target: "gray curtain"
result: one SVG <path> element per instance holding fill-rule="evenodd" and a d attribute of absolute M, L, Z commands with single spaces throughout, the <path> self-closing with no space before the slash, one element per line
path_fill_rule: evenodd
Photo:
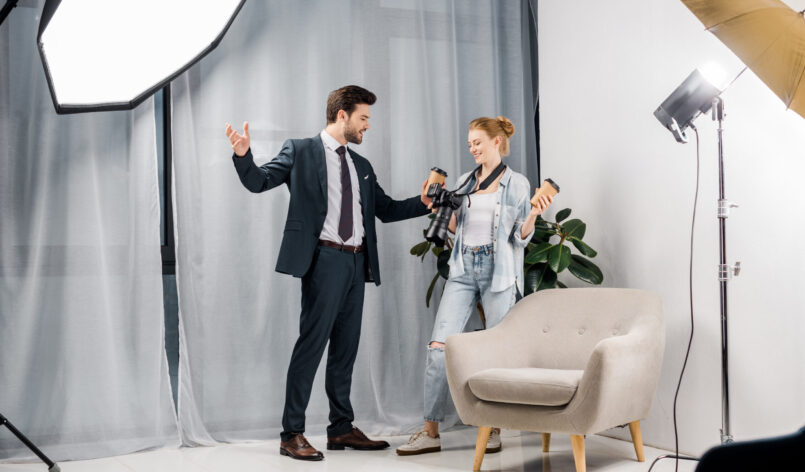
<path fill-rule="evenodd" d="M 345 84 L 359 84 L 377 93 L 369 130 L 357 150 L 371 161 L 383 189 L 396 199 L 417 195 L 430 167 L 436 165 L 448 171 L 450 183 L 475 165 L 466 148 L 468 122 L 477 117 L 505 115 L 518 127 L 506 163 L 524 175 L 536 175 L 533 111 L 524 93 L 532 87 L 524 82 L 523 3 L 519 1 L 424 1 L 376 0 L 291 2 L 275 1 L 247 2 L 219 48 L 173 83 L 176 234 L 181 347 L 179 401 L 179 421 L 185 443 L 196 444 L 276 437 L 281 428 L 286 370 L 298 331 L 301 281 L 273 272 L 289 198 L 285 187 L 254 195 L 242 187 L 234 170 L 223 128 L 227 121 L 240 130 L 245 119 L 250 122 L 253 152 L 259 165 L 273 158 L 286 138 L 315 136 L 324 126 L 327 93 Z M 361 342 L 351 390 L 357 424 L 367 432 L 389 434 L 410 431 L 422 424 L 424 360 L 441 288 L 440 281 L 430 308 L 425 308 L 425 293 L 436 268 L 431 254 L 422 262 L 408 253 L 420 240 L 429 220 L 420 219 L 378 226 L 382 287 L 367 286 Z M 307 412 L 307 429 L 310 435 L 323 434 L 329 412 L 320 369 Z M 448 418 L 446 426 L 456 422 L 455 413 Z"/>
<path fill-rule="evenodd" d="M 148 101 L 131 112 L 111 112 L 58 116 L 54 111 L 35 43 L 39 12 L 44 2 L 21 2 L 0 28 L 0 411 L 53 459 L 79 459 L 121 454 L 147 448 L 178 444 L 177 423 L 172 405 L 164 349 L 157 175 L 153 102 Z M 34 457 L 19 441 L 3 428 L 0 432 L 0 459 Z"/>

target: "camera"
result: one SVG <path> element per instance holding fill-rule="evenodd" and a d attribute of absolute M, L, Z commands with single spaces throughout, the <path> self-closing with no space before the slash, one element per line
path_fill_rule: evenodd
<path fill-rule="evenodd" d="M 432 198 L 432 205 L 437 211 L 428 228 L 425 236 L 427 241 L 433 242 L 437 247 L 443 247 L 447 238 L 447 234 L 449 223 L 454 211 L 460 207 L 464 194 L 459 194 L 455 191 L 446 190 L 438 180 L 444 183 L 444 178 L 447 177 L 447 173 L 437 167 L 431 168 L 431 176 L 430 183 L 427 189 L 427 197 Z"/>

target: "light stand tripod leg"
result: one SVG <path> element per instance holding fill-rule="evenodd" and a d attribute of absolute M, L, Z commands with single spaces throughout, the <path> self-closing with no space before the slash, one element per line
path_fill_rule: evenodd
<path fill-rule="evenodd" d="M 58 465 L 52 461 L 43 453 L 26 437 L 5 417 L 0 413 L 0 424 L 5 426 L 27 447 L 47 465 L 50 472 L 60 472 L 60 469 Z"/>

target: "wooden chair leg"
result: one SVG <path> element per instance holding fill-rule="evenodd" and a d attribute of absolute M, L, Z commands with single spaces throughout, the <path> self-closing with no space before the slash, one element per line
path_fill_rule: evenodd
<path fill-rule="evenodd" d="M 638 462 L 645 462 L 644 454 L 640 421 L 636 421 L 629 423 L 630 431 L 637 457 Z"/>
<path fill-rule="evenodd" d="M 571 440 L 575 464 L 576 468 L 576 472 L 586 472 L 585 446 L 584 443 L 585 439 L 583 435 L 571 435 Z"/>
<path fill-rule="evenodd" d="M 551 434 L 549 433 L 542 433 L 542 449 L 544 453 L 550 452 L 549 451 Z"/>
<path fill-rule="evenodd" d="M 491 431 L 492 428 L 489 426 L 483 426 L 479 427 L 476 445 L 475 456 L 473 466 L 473 471 L 480 471 L 481 466 L 486 448 Z"/>

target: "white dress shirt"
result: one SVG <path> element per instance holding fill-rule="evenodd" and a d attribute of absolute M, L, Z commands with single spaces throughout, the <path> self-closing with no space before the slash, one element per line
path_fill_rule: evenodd
<path fill-rule="evenodd" d="M 327 184 L 327 213 L 321 234 L 320 239 L 352 246 L 357 246 L 363 243 L 364 232 L 359 184 L 356 170 L 348 148 L 345 156 L 349 171 L 352 189 L 353 225 L 352 236 L 344 242 L 340 236 L 338 230 L 340 221 L 342 196 L 341 187 L 341 168 L 340 157 L 335 150 L 342 145 L 324 130 L 320 134 L 324 147 L 326 164 Z"/>

